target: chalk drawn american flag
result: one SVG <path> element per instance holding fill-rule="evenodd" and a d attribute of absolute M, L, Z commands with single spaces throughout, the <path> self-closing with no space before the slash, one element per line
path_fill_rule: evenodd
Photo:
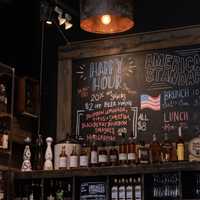
<path fill-rule="evenodd" d="M 158 97 L 153 97 L 145 94 L 140 96 L 141 105 L 141 109 L 143 109 L 147 108 L 157 111 L 161 110 L 160 109 L 160 95 L 156 96 Z"/>

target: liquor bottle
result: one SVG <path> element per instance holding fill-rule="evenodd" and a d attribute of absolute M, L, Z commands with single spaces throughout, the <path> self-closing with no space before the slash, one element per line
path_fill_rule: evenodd
<path fill-rule="evenodd" d="M 148 164 L 149 162 L 150 155 L 149 152 L 149 148 L 145 146 L 145 142 L 143 140 L 139 142 L 141 143 L 140 144 L 138 148 L 138 163 L 143 164 Z"/>
<path fill-rule="evenodd" d="M 79 161 L 80 168 L 88 167 L 89 165 L 89 161 L 88 148 L 86 143 L 83 139 L 81 142 L 81 147 Z"/>
<path fill-rule="evenodd" d="M 126 193 L 125 180 L 123 177 L 120 181 L 119 179 L 119 200 L 126 200 Z"/>
<path fill-rule="evenodd" d="M 8 145 L 9 141 L 8 143 L 9 135 L 9 130 L 8 126 L 6 122 L 2 122 L 2 126 L 1 130 L 2 136 L 2 148 L 4 149 L 8 149 Z"/>
<path fill-rule="evenodd" d="M 52 163 L 53 158 L 53 154 L 51 146 L 53 141 L 53 138 L 49 137 L 47 137 L 46 140 L 47 146 L 45 154 L 44 170 L 53 170 L 53 161 Z"/>
<path fill-rule="evenodd" d="M 177 154 L 176 143 L 174 142 L 173 141 L 172 146 L 171 157 L 171 161 L 177 161 Z"/>
<path fill-rule="evenodd" d="M 141 178 L 140 177 L 136 178 L 138 179 L 134 178 L 134 186 L 135 196 L 135 200 L 142 200 L 142 191 L 141 182 Z"/>
<path fill-rule="evenodd" d="M 78 168 L 78 158 L 79 160 L 76 150 L 76 144 L 74 144 L 73 147 L 72 152 L 70 156 L 70 168 Z"/>
<path fill-rule="evenodd" d="M 133 200 L 134 199 L 133 190 L 133 182 L 132 177 L 128 178 L 126 180 L 126 200 Z"/>
<path fill-rule="evenodd" d="M 5 184 L 3 178 L 3 173 L 4 172 L 0 171 L 0 200 L 4 200 L 5 196 L 5 190 L 4 186 Z"/>
<path fill-rule="evenodd" d="M 90 166 L 93 167 L 97 167 L 98 165 L 98 155 L 96 143 L 97 142 L 93 141 L 91 146 L 90 155 Z"/>
<path fill-rule="evenodd" d="M 106 148 L 105 150 L 105 145 L 103 142 L 102 145 L 99 151 L 98 156 L 98 160 L 99 166 L 107 166 L 108 164 L 108 156 Z"/>
<path fill-rule="evenodd" d="M 119 145 L 119 164 L 122 165 L 126 165 L 127 163 L 128 156 L 127 151 L 127 144 L 126 146 L 125 141 L 126 140 L 122 139 L 120 144 Z"/>
<path fill-rule="evenodd" d="M 158 142 L 155 134 L 153 134 L 153 140 L 150 146 L 151 160 L 152 163 L 159 163 L 161 159 L 161 147 L 159 142 Z"/>
<path fill-rule="evenodd" d="M 72 188 L 71 183 L 67 182 L 64 189 L 64 200 L 72 200 Z"/>
<path fill-rule="evenodd" d="M 183 161 L 184 159 L 184 141 L 182 135 L 182 129 L 180 126 L 178 129 L 178 137 L 176 145 L 177 147 L 177 160 L 179 161 Z"/>
<path fill-rule="evenodd" d="M 118 183 L 117 178 L 114 178 L 113 184 L 111 188 L 111 200 L 118 200 L 118 192 L 119 194 L 118 187 Z"/>
<path fill-rule="evenodd" d="M 168 139 L 168 135 L 166 132 L 164 135 L 164 141 L 162 145 L 161 146 L 161 158 L 162 162 L 167 162 L 171 161 L 172 151 L 172 145 Z"/>
<path fill-rule="evenodd" d="M 35 156 L 35 169 L 38 170 L 42 170 L 43 168 L 44 159 L 43 148 L 43 139 L 41 134 L 38 134 L 38 136 L 36 140 Z"/>
<path fill-rule="evenodd" d="M 50 186 L 47 190 L 47 195 L 46 200 L 55 200 L 55 196 L 54 185 L 54 181 L 52 180 L 50 180 Z"/>
<path fill-rule="evenodd" d="M 8 112 L 8 99 L 6 85 L 3 83 L 1 83 L 0 86 L 0 112 Z"/>
<path fill-rule="evenodd" d="M 130 136 L 129 141 L 127 145 L 128 145 L 128 150 L 127 161 L 129 165 L 135 164 L 136 162 L 136 146 L 132 137 L 131 138 Z"/>
<path fill-rule="evenodd" d="M 65 145 L 63 145 L 61 151 L 60 155 L 59 156 L 59 169 L 63 169 L 67 168 L 67 160 L 66 149 Z"/>
<path fill-rule="evenodd" d="M 114 142 L 112 142 L 111 147 L 109 151 L 109 165 L 114 166 L 118 165 L 118 149 L 117 151 L 116 146 Z"/>
<path fill-rule="evenodd" d="M 56 194 L 56 200 L 64 200 L 64 191 L 62 185 L 62 181 L 58 181 L 56 185 L 57 185 Z"/>

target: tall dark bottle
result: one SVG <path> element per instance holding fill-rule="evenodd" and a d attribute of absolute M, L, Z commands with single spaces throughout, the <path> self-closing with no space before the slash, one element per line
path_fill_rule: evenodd
<path fill-rule="evenodd" d="M 43 144 L 43 139 L 41 134 L 38 134 L 38 136 L 36 140 L 35 153 L 35 169 L 37 170 L 41 170 L 43 169 L 44 159 Z"/>

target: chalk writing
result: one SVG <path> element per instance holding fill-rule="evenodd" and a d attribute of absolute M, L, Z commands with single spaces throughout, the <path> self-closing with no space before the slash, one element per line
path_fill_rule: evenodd
<path fill-rule="evenodd" d="M 147 131 L 147 124 L 149 120 L 148 116 L 147 118 L 147 113 L 140 113 L 138 117 L 138 122 L 137 126 L 138 124 L 138 130 L 140 131 L 144 131 L 142 132 Z"/>
<path fill-rule="evenodd" d="M 111 89 L 115 89 L 116 90 L 120 88 L 121 87 L 122 77 L 122 67 L 123 59 L 117 58 L 116 59 L 112 59 L 104 61 L 91 62 L 89 66 L 89 78 L 91 79 L 92 83 L 92 89 L 93 93 L 95 91 Z"/>
<path fill-rule="evenodd" d="M 199 54 L 196 53 L 192 55 L 184 56 L 175 55 L 160 53 L 151 53 L 146 55 L 145 62 L 145 76 L 146 82 L 153 83 L 151 82 L 158 83 L 168 83 L 175 86 L 192 86 L 200 83 L 200 59 Z"/>
<path fill-rule="evenodd" d="M 189 115 L 188 111 L 172 111 L 170 112 L 164 112 L 164 121 L 165 123 L 174 122 L 184 122 L 189 120 Z"/>

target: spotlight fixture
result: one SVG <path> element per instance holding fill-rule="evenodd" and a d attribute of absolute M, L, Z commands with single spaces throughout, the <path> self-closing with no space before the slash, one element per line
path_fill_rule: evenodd
<path fill-rule="evenodd" d="M 133 13 L 133 0 L 100 0 L 102 1 L 96 0 L 80 0 L 80 25 L 82 29 L 88 32 L 104 34 L 107 34 L 123 32 L 128 30 L 134 26 Z"/>

